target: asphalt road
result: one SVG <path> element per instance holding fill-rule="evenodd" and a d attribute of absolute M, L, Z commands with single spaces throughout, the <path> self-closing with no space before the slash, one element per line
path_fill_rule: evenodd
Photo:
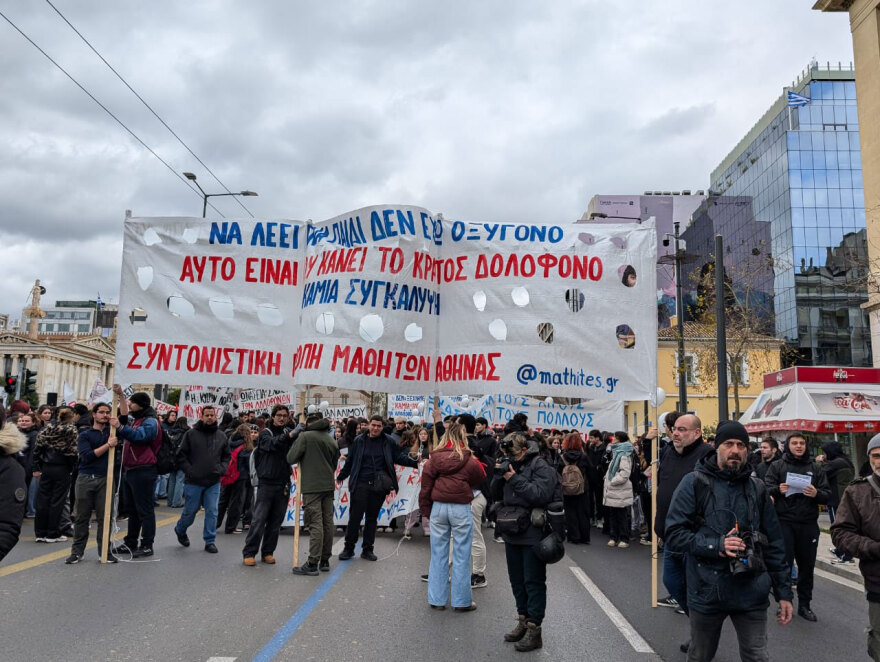
<path fill-rule="evenodd" d="M 35 544 L 29 523 L 24 538 L 0 566 L 0 604 L 4 605 L 0 639 L 0 658 L 5 662 L 43 660 L 143 660 L 231 662 L 235 660 L 395 660 L 441 661 L 489 659 L 516 655 L 501 637 L 513 625 L 514 606 L 506 576 L 503 546 L 489 541 L 488 587 L 473 591 L 479 609 L 471 613 L 437 612 L 427 608 L 425 584 L 418 579 L 428 565 L 428 541 L 416 531 L 412 540 L 400 542 L 398 534 L 380 532 L 376 547 L 380 562 L 331 560 L 331 573 L 310 578 L 291 575 L 292 535 L 282 535 L 276 566 L 241 566 L 242 536 L 219 535 L 220 554 L 210 555 L 200 549 L 201 517 L 190 530 L 192 548 L 179 547 L 171 528 L 180 511 L 160 509 L 155 554 L 149 561 L 100 566 L 95 549 L 88 549 L 84 562 L 66 567 L 67 545 Z M 687 620 L 668 609 L 649 608 L 649 548 L 611 549 L 597 531 L 592 546 L 568 546 L 568 555 L 548 571 L 549 596 L 543 649 L 523 659 L 630 661 L 682 660 L 678 645 L 686 635 Z M 770 627 L 772 659 L 864 659 L 863 633 L 867 607 L 859 591 L 819 578 L 813 605 L 821 620 L 814 625 L 797 618 L 789 628 Z M 726 631 L 718 660 L 738 660 L 732 631 Z M 303 560 L 309 540 L 300 541 Z"/>

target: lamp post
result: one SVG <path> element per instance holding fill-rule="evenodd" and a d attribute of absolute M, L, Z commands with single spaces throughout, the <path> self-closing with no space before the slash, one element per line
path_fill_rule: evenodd
<path fill-rule="evenodd" d="M 639 217 L 619 216 L 613 215 L 609 215 L 605 213 L 599 212 L 591 212 L 589 220 L 593 220 L 597 218 L 605 219 L 610 218 L 615 219 L 632 220 L 641 223 L 642 219 Z"/>
<path fill-rule="evenodd" d="M 202 217 L 206 218 L 206 210 L 209 197 L 232 196 L 258 196 L 258 193 L 248 190 L 244 190 L 237 193 L 233 192 L 213 194 L 209 194 L 204 191 L 197 181 L 197 178 L 195 174 L 190 172 L 183 172 L 184 176 L 195 184 L 203 196 L 203 213 Z"/>

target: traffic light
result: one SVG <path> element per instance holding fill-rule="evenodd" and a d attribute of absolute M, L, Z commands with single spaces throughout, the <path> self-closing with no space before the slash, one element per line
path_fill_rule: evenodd
<path fill-rule="evenodd" d="M 37 392 L 37 372 L 35 371 L 26 369 L 24 375 L 25 378 L 24 387 L 22 391 L 22 395 L 26 396 L 26 395 Z"/>
<path fill-rule="evenodd" d="M 4 389 L 6 393 L 10 394 L 14 394 L 16 389 L 17 378 L 8 374 L 5 377 L 4 385 Z"/>

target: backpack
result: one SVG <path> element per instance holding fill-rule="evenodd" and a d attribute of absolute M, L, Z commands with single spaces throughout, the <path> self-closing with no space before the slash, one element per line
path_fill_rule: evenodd
<path fill-rule="evenodd" d="M 242 444 L 233 450 L 227 470 L 220 482 L 222 486 L 227 486 L 235 483 L 239 479 L 240 473 L 238 467 L 238 457 L 240 452 L 244 445 Z"/>
<path fill-rule="evenodd" d="M 157 435 L 158 449 L 156 452 L 157 463 L 156 461 L 157 474 L 162 475 L 171 473 L 176 470 L 175 450 L 173 442 L 170 437 L 164 434 L 160 423 L 157 427 Z"/>
<path fill-rule="evenodd" d="M 585 490 L 585 480 L 582 472 L 578 466 L 574 463 L 569 463 L 563 458 L 564 466 L 561 473 L 561 483 L 563 495 L 572 496 L 582 495 Z"/>

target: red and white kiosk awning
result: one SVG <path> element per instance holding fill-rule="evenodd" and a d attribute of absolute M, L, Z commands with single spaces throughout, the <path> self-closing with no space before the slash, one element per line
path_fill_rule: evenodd
<path fill-rule="evenodd" d="M 798 430 L 817 433 L 880 432 L 880 369 L 867 368 L 807 367 L 794 367 L 764 375 L 764 391 L 739 420 L 752 435 L 767 431 Z"/>

